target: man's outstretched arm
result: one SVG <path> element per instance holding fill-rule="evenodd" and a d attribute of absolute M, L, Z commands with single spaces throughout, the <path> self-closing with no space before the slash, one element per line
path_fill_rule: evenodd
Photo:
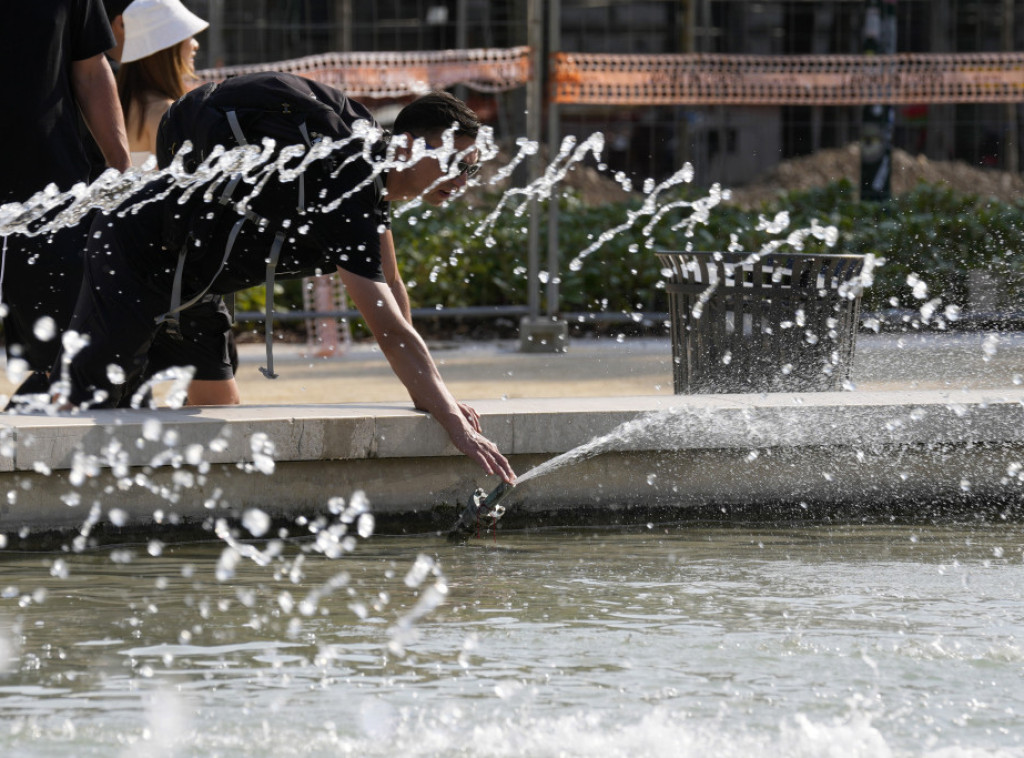
<path fill-rule="evenodd" d="M 411 307 L 407 291 L 397 263 L 397 259 L 392 232 L 387 229 L 380 237 L 382 271 L 388 286 L 394 296 L 400 311 L 407 321 L 412 325 Z"/>
<path fill-rule="evenodd" d="M 403 316 L 409 324 L 413 325 L 410 302 L 405 285 L 398 266 L 392 232 L 389 230 L 380 235 L 381 257 L 382 270 L 387 284 Z M 478 414 L 472 407 L 464 403 L 458 402 L 461 411 L 476 431 L 480 431 Z M 428 410 L 413 397 L 413 401 L 416 407 L 421 410 Z"/>
<path fill-rule="evenodd" d="M 445 430 L 457 448 L 478 463 L 486 473 L 498 475 L 505 481 L 514 482 L 516 477 L 509 463 L 494 444 L 480 433 L 475 411 L 457 402 L 447 388 L 424 342 L 407 319 L 389 286 L 339 269 L 339 273 L 350 297 L 370 328 L 393 370 L 408 391 L 416 407 L 429 412 Z"/>

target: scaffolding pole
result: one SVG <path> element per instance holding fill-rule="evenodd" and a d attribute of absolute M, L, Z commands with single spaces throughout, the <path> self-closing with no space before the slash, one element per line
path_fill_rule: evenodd
<path fill-rule="evenodd" d="M 540 306 L 540 229 L 541 203 L 534 197 L 529 202 L 530 215 L 528 230 L 528 281 L 527 285 L 528 313 L 520 322 L 520 350 L 524 352 L 565 353 L 568 345 L 568 325 L 557 317 L 558 305 L 558 266 L 557 211 L 549 206 L 548 267 L 546 315 L 542 316 Z M 560 22 L 560 3 L 556 0 L 548 0 L 548 34 L 545 42 L 543 7 L 543 0 L 528 0 L 528 35 L 532 58 L 532 74 L 528 87 L 527 137 L 540 147 L 542 140 L 542 122 L 545 83 L 544 62 L 554 50 L 552 36 L 557 39 L 557 28 Z M 531 182 L 541 177 L 542 157 L 539 150 L 530 159 Z M 553 117 L 549 111 L 549 155 L 553 156 L 557 150 L 550 131 L 557 128 L 557 113 Z M 551 198 L 551 204 L 557 204 L 557 198 Z"/>

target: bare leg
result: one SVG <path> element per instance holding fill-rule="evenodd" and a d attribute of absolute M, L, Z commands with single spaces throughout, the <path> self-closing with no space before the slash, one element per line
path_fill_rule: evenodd
<path fill-rule="evenodd" d="M 236 381 L 232 378 L 227 380 L 192 380 L 189 386 L 187 404 L 191 406 L 207 406 L 236 405 L 240 404 L 240 395 Z"/>

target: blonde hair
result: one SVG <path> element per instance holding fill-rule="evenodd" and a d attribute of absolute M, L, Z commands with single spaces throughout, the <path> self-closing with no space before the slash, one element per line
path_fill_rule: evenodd
<path fill-rule="evenodd" d="M 146 94 L 155 93 L 172 100 L 177 100 L 188 91 L 187 80 L 195 78 L 189 57 L 183 54 L 184 46 L 179 43 L 135 61 L 120 64 L 116 78 L 119 98 L 126 123 L 130 123 L 133 109 L 137 109 L 138 134 L 141 138 L 145 120 L 144 114 Z"/>

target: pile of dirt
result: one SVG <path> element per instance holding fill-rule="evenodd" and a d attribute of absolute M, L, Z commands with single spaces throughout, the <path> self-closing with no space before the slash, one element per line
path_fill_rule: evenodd
<path fill-rule="evenodd" d="M 784 161 L 773 169 L 749 184 L 732 188 L 732 203 L 741 207 L 751 207 L 772 199 L 787 191 L 812 189 L 845 178 L 858 185 L 860 174 L 860 146 L 855 143 L 842 148 L 823 150 L 814 154 Z M 915 156 L 895 148 L 892 154 L 893 161 L 892 192 L 897 195 L 907 192 L 921 182 L 937 185 L 946 185 L 955 191 L 997 198 L 1003 201 L 1014 201 L 1024 196 L 1024 180 L 1021 176 L 998 170 L 979 168 L 960 161 L 934 161 L 922 155 Z"/>

